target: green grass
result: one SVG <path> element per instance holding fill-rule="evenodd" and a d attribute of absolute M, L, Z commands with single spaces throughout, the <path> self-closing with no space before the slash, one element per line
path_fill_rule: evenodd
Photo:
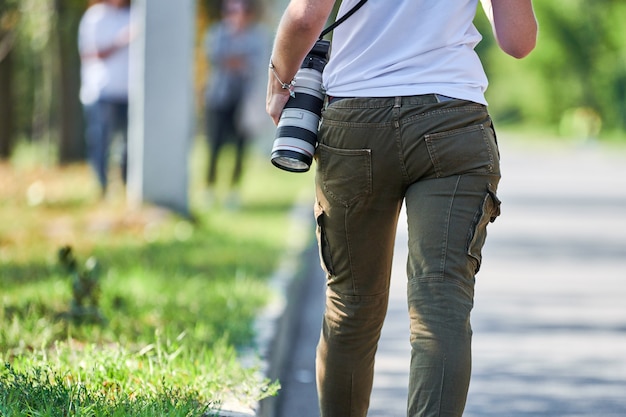
<path fill-rule="evenodd" d="M 289 211 L 304 192 L 312 195 L 312 174 L 289 174 L 272 167 L 266 155 L 251 152 L 247 161 L 239 210 L 228 210 L 220 206 L 207 207 L 203 200 L 204 147 L 195 145 L 191 169 L 191 204 L 193 219 L 183 218 L 156 207 L 127 208 L 121 188 L 105 201 L 99 201 L 92 173 L 84 163 L 61 168 L 41 165 L 39 148 L 20 148 L 11 162 L 0 165 L 0 358 L 7 365 L 0 370 L 0 415 L 5 416 L 105 416 L 201 415 L 227 401 L 249 404 L 277 391 L 276 381 L 259 381 L 257 369 L 243 366 L 239 352 L 251 350 L 254 343 L 254 319 L 273 296 L 267 282 L 288 244 Z M 59 263 L 56 252 L 64 245 L 71 245 L 81 271 L 90 257 L 98 260 L 95 272 L 99 285 L 97 310 L 105 320 L 93 323 L 77 320 L 72 304 L 74 276 Z M 225 183 L 218 185 L 218 196 L 224 197 L 227 191 Z M 228 158 L 221 168 L 228 171 Z"/>

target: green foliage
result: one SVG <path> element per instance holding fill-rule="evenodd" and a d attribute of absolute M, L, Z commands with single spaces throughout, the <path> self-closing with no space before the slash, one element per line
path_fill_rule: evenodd
<path fill-rule="evenodd" d="M 232 398 L 249 398 L 256 399 L 275 394 L 278 385 L 266 381 L 259 392 L 260 383 L 246 372 L 233 372 L 240 368 L 235 351 L 224 343 L 218 343 L 211 349 L 194 347 L 184 342 L 186 338 L 182 335 L 175 340 L 163 342 L 159 340 L 136 352 L 130 352 L 123 347 L 103 349 L 92 345 L 78 346 L 58 344 L 51 354 L 21 358 L 13 364 L 7 364 L 0 371 L 0 411 L 7 415 L 65 416 L 69 415 L 96 416 L 192 416 L 209 415 L 211 409 L 218 410 L 220 405 Z"/>
<path fill-rule="evenodd" d="M 14 219 L 0 224 L 0 323 L 0 362 L 11 364 L 0 373 L 0 412 L 7 416 L 30 410 L 31 415 L 65 416 L 62 410 L 81 410 L 70 415 L 105 416 L 202 415 L 208 408 L 232 401 L 245 404 L 275 393 L 279 386 L 271 381 L 259 381 L 257 366 L 243 366 L 240 356 L 254 354 L 254 321 L 263 307 L 275 296 L 267 282 L 292 236 L 285 234 L 289 221 L 287 214 L 302 191 L 312 180 L 311 176 L 284 173 L 271 166 L 266 155 L 250 153 L 244 173 L 240 210 L 204 206 L 201 177 L 194 175 L 192 187 L 194 219 L 184 219 L 150 206 L 130 212 L 123 203 L 97 201 L 97 190 L 86 165 L 42 170 L 19 150 L 20 159 L 9 167 L 0 163 L 0 218 Z M 75 296 L 66 267 L 57 262 L 57 250 L 64 245 L 71 245 L 77 259 L 98 258 L 98 308 L 107 323 L 78 322 L 61 319 Z M 192 171 L 199 175 L 201 161 L 194 155 Z M 221 162 L 224 168 L 233 162 L 228 158 Z M 76 261 L 77 273 L 84 271 Z"/>
<path fill-rule="evenodd" d="M 104 324 L 106 320 L 99 310 L 99 303 L 101 290 L 99 280 L 99 270 L 97 260 L 93 257 L 88 258 L 84 268 L 80 268 L 74 254 L 71 246 L 63 246 L 58 253 L 59 262 L 65 267 L 71 278 L 71 286 L 73 295 L 69 310 L 59 316 L 67 320 L 71 320 L 78 324 L 87 323 L 97 323 Z"/>
<path fill-rule="evenodd" d="M 604 0 L 591 3 L 581 0 L 555 0 L 550 2 L 535 1 L 534 4 L 540 27 L 537 47 L 528 57 L 520 61 L 506 56 L 495 46 L 488 25 L 483 19 L 478 19 L 477 23 L 486 39 L 478 49 L 490 79 L 490 87 L 486 95 L 496 120 L 505 123 L 522 123 L 551 127 L 565 135 L 594 136 L 602 130 L 607 133 L 618 130 L 623 132 L 626 128 L 626 29 L 622 23 L 626 18 L 626 3 L 618 0 Z"/>

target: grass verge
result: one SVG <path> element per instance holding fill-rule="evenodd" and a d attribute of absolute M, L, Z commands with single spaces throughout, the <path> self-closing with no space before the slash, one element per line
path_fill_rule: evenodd
<path fill-rule="evenodd" d="M 252 152 L 248 157 L 238 210 L 230 210 L 216 203 L 209 207 L 204 200 L 203 179 L 205 149 L 198 143 L 194 148 L 191 168 L 191 202 L 193 221 L 149 205 L 132 210 L 127 207 L 120 185 L 106 201 L 99 200 L 91 171 L 83 164 L 58 168 L 41 166 L 37 149 L 20 149 L 10 163 L 0 164 L 0 322 L 0 360 L 5 364 L 0 371 L 0 415 L 80 416 L 176 416 L 211 415 L 207 412 L 234 398 L 237 402 L 250 403 L 277 391 L 276 382 L 258 380 L 256 369 L 242 366 L 237 352 L 254 344 L 253 322 L 258 313 L 274 296 L 266 284 L 287 244 L 288 214 L 298 196 L 311 191 L 312 174 L 287 174 L 272 167 L 266 156 Z M 58 261 L 59 248 L 70 246 L 76 260 L 75 270 L 69 270 Z M 227 197 L 226 183 L 218 185 L 217 196 Z M 231 159 L 227 155 L 220 168 L 227 172 Z"/>

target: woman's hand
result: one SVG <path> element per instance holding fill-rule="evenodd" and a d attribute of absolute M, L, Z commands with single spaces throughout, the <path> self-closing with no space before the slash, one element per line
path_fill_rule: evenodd
<path fill-rule="evenodd" d="M 275 78 L 270 68 L 270 73 L 268 76 L 268 81 L 266 105 L 266 111 L 273 121 L 275 125 L 277 125 L 283 110 L 290 96 L 290 92 L 288 89 L 284 89 L 280 83 Z"/>

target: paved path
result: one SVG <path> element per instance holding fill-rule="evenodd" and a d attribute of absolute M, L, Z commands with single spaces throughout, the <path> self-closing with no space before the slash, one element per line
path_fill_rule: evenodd
<path fill-rule="evenodd" d="M 553 416 L 626 417 L 626 154 L 608 154 L 597 149 L 581 147 L 573 150 L 554 150 L 549 153 L 510 152 L 503 163 L 509 174 L 501 189 L 504 216 L 493 227 L 486 253 L 487 265 L 480 276 L 474 315 L 474 374 L 466 416 L 515 416 Z"/>
<path fill-rule="evenodd" d="M 473 314 L 474 342 L 473 376 L 465 417 L 621 417 L 626 416 L 626 152 L 607 152 L 592 146 L 523 149 L 511 144 L 503 136 L 501 143 L 504 176 L 499 191 L 503 215 L 490 227 L 483 268 L 477 278 L 476 304 Z M 369 417 L 405 417 L 407 374 L 409 355 L 405 288 L 406 229 L 402 220 L 398 233 L 390 308 L 377 355 L 376 372 Z M 317 417 L 313 376 L 313 345 L 318 335 L 322 288 L 317 275 L 306 292 L 310 298 L 298 332 L 306 336 L 294 350 L 298 356 L 283 381 L 283 417 Z M 287 404 L 299 404 L 298 409 L 288 409 Z"/>

